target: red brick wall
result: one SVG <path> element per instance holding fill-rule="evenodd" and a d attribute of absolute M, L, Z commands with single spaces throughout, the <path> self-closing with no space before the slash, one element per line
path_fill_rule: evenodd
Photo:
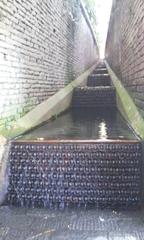
<path fill-rule="evenodd" d="M 1 92 L 0 101 L 0 128 L 4 126 L 8 128 L 12 121 L 19 118 L 38 104 L 47 99 L 74 79 L 98 61 L 98 48 L 88 18 L 80 0 L 67 1 L 63 0 L 2 0 L 0 3 L 0 88 Z"/>
<path fill-rule="evenodd" d="M 144 0 L 114 0 L 111 15 L 108 34 L 107 39 L 106 47 L 106 51 L 105 55 L 107 60 L 115 72 L 121 79 L 123 84 L 127 89 L 133 98 L 136 104 L 140 109 L 144 110 Z"/>

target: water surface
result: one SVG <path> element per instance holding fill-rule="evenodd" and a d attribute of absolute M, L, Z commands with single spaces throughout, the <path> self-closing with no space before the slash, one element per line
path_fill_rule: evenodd
<path fill-rule="evenodd" d="M 21 138 L 25 140 L 58 140 L 62 139 L 67 140 L 67 139 L 78 140 L 82 140 L 89 139 L 93 140 L 100 139 L 104 140 L 105 139 L 123 139 L 125 140 L 136 139 L 134 132 L 133 132 L 117 110 L 110 109 L 106 110 L 100 109 L 71 109 L 60 116 L 55 119 L 56 120 L 51 120 L 47 123 L 37 128 L 22 136 Z"/>

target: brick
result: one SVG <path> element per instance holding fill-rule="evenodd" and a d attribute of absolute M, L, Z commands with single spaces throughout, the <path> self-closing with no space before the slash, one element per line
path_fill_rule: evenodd
<path fill-rule="evenodd" d="M 8 98 L 0 111 L 5 115 L 2 115 L 2 119 L 8 120 L 15 116 L 14 107 L 17 112 L 23 113 L 24 109 L 32 109 L 38 104 L 47 99 L 54 94 L 72 80 L 77 77 L 96 62 L 98 59 L 97 47 L 95 43 L 90 29 L 84 14 L 79 4 L 75 7 L 76 1 L 55 0 L 51 1 L 44 0 L 36 1 L 30 0 L 26 2 L 17 0 L 15 1 L 1 1 L 0 6 L 0 12 L 3 14 L 0 22 L 0 59 L 2 59 L 0 62 L 0 82 L 5 84 L 7 91 L 1 91 L 4 98 Z M 78 16 L 79 21 L 73 23 L 70 12 L 75 12 L 74 15 Z M 84 51 L 89 45 L 89 51 Z M 31 103 L 29 106 L 29 99 L 31 99 Z M 56 7 L 58 3 L 59 8 Z"/>
<path fill-rule="evenodd" d="M 144 52 L 144 23 L 143 25 L 144 19 L 144 2 L 140 0 L 123 0 L 125 1 L 114 0 L 112 10 L 109 27 L 107 40 L 106 45 L 106 58 L 113 69 L 129 92 L 129 93 L 134 92 L 136 96 L 138 92 L 142 92 L 144 87 L 144 58 L 143 60 Z M 144 105 L 140 101 L 144 101 L 144 96 L 140 95 L 140 100 L 135 101 L 138 107 L 141 106 L 144 110 Z M 135 84 L 135 89 L 133 87 Z"/>

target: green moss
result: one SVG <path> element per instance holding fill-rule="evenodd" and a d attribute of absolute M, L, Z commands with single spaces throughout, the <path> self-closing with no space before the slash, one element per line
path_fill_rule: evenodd
<path fill-rule="evenodd" d="M 117 102 L 119 110 L 132 127 L 138 136 L 140 136 L 141 139 L 144 139 L 144 120 L 139 111 L 132 98 L 127 91 L 123 86 L 121 82 L 117 77 L 108 64 L 109 63 L 106 63 L 108 70 L 114 85 L 116 89 L 117 95 Z"/>
<path fill-rule="evenodd" d="M 25 116 L 32 108 L 33 107 L 27 106 L 22 106 L 22 107 L 18 109 L 14 109 L 15 114 L 12 115 L 8 117 L 1 119 L 0 120 L 0 134 L 6 137 L 9 137 L 10 138 L 15 136 L 19 134 L 19 133 L 24 131 L 24 129 L 20 128 L 16 128 L 12 127 L 17 125 L 17 121 L 21 118 Z M 33 102 L 29 100 L 27 103 L 29 104 Z"/>

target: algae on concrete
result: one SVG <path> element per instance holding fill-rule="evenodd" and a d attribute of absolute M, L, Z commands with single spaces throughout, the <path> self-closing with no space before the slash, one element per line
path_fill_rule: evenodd
<path fill-rule="evenodd" d="M 95 68 L 97 64 L 94 64 L 94 65 L 69 84 L 64 88 L 59 91 L 54 95 L 34 108 L 34 109 L 29 112 L 24 116 L 16 121 L 12 122 L 12 123 L 8 129 L 1 129 L 1 135 L 2 135 L 7 138 L 11 138 L 20 135 L 29 130 L 45 122 L 53 117 L 58 115 L 62 112 L 69 108 L 69 107 L 71 103 L 72 95 L 74 88 L 82 84 L 84 84 L 87 78 L 90 74 Z"/>
<path fill-rule="evenodd" d="M 110 76 L 114 85 L 116 89 L 117 97 L 117 105 L 119 110 L 123 116 L 129 123 L 139 137 L 143 140 L 144 140 L 144 120 L 142 116 L 130 95 L 129 94 L 122 84 L 120 80 L 116 75 L 107 62 L 107 61 L 105 62 Z"/>

